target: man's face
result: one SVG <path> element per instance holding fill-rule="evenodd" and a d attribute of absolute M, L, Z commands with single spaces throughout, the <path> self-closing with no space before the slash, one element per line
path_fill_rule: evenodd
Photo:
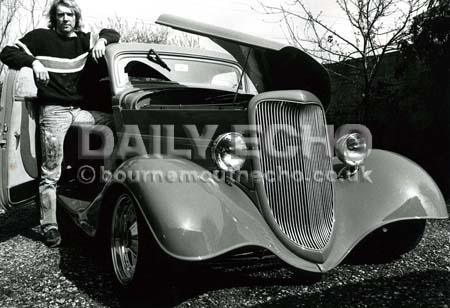
<path fill-rule="evenodd" d="M 58 5 L 56 9 L 56 31 L 61 34 L 67 36 L 71 35 L 74 31 L 75 26 L 76 22 L 76 18 L 75 14 L 72 9 L 67 7 L 63 5 Z"/>

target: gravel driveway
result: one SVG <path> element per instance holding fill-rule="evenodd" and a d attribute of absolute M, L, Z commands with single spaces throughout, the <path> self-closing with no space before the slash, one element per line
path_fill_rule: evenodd
<path fill-rule="evenodd" d="M 148 300 L 140 303 L 144 307 L 149 307 L 156 302 L 163 306 L 191 307 L 320 307 L 420 306 L 448 307 L 450 303 L 450 222 L 446 220 L 429 222 L 425 236 L 418 248 L 398 261 L 383 265 L 342 265 L 323 276 L 321 281 L 301 280 L 293 276 L 289 270 L 279 265 L 265 266 L 253 266 L 205 271 L 179 278 L 177 283 L 168 288 L 166 293 L 155 296 L 148 295 Z M 122 296 L 119 289 L 112 284 L 113 278 L 102 266 L 105 262 L 92 252 L 92 242 L 76 235 L 72 241 L 57 249 L 49 249 L 39 241 L 38 212 L 34 206 L 26 206 L 0 217 L 0 307 L 128 307 L 137 304 Z"/>

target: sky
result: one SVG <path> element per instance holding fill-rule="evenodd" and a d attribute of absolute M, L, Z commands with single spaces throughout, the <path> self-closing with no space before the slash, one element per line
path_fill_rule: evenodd
<path fill-rule="evenodd" d="M 257 0 L 149 0 L 128 0 L 122 1 L 94 0 L 77 0 L 80 6 L 86 23 L 90 23 L 102 19 L 116 15 L 131 20 L 137 20 L 151 23 L 155 21 L 160 14 L 167 13 L 184 17 L 199 21 L 229 28 L 251 34 L 282 42 L 286 40 L 279 17 L 268 16 L 262 13 L 262 8 Z M 342 20 L 343 16 L 339 16 L 339 9 L 333 0 L 310 0 L 305 2 L 316 12 L 323 11 L 329 20 L 334 23 L 339 27 L 343 27 Z M 264 4 L 278 6 L 285 0 L 264 0 Z"/>
<path fill-rule="evenodd" d="M 166 13 L 183 17 L 206 23 L 224 27 L 276 41 L 287 43 L 285 24 L 282 20 L 282 16 L 265 14 L 261 2 L 269 6 L 278 7 L 282 5 L 286 7 L 298 0 L 76 0 L 81 7 L 86 31 L 91 30 L 93 25 L 97 26 L 109 17 L 117 17 L 128 20 L 130 24 L 134 21 L 152 24 L 160 14 Z M 315 15 L 320 14 L 322 21 L 349 40 L 355 42 L 355 35 L 345 15 L 334 0 L 300 0 Z M 11 37 L 16 36 L 21 37 L 17 34 L 26 32 L 28 22 L 18 17 Z M 395 16 L 391 16 L 382 21 L 385 26 L 395 23 Z M 46 19 L 42 18 L 39 27 L 46 27 Z M 303 25 L 299 24 L 298 33 L 304 32 Z M 50 2 L 53 0 L 37 0 L 39 3 Z M 394 5 L 399 5 L 405 1 L 394 1 Z M 21 0 L 25 5 L 31 0 Z M 298 18 L 295 23 L 298 27 Z M 396 8 L 399 14 L 401 11 Z"/>
<path fill-rule="evenodd" d="M 123 19 L 127 19 L 131 24 L 135 21 L 151 24 L 163 13 L 172 14 L 202 22 L 224 27 L 283 43 L 288 43 L 283 28 L 284 23 L 279 15 L 275 16 L 264 14 L 264 10 L 260 2 L 266 5 L 277 7 L 291 3 L 296 0 L 76 0 L 81 8 L 85 27 L 84 31 L 90 31 L 93 25 L 97 26 L 108 18 L 117 16 Z M 347 24 L 346 19 L 334 0 L 302 0 L 305 5 L 317 14 L 321 13 L 324 20 L 342 33 L 348 32 L 350 28 Z M 12 27 L 10 43 L 31 29 L 27 12 L 23 11 L 26 20 L 22 17 L 18 18 Z M 47 18 L 41 18 L 37 27 L 47 27 Z M 217 46 L 206 39 L 201 39 L 200 44 L 207 42 L 205 48 Z M 41 4 L 46 2 L 50 3 L 53 0 L 36 0 Z M 22 0 L 26 7 L 30 0 Z"/>

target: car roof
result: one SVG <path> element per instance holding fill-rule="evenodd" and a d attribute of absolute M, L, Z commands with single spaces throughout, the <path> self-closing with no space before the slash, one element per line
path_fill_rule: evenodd
<path fill-rule="evenodd" d="M 199 57 L 212 58 L 225 61 L 237 63 L 236 59 L 228 53 L 224 52 L 220 52 L 214 51 L 198 48 L 193 48 L 159 44 L 145 43 L 116 43 L 107 46 L 107 56 L 109 60 L 115 57 L 117 54 L 130 52 L 145 53 L 152 49 L 159 53 L 164 54 L 173 54 Z"/>

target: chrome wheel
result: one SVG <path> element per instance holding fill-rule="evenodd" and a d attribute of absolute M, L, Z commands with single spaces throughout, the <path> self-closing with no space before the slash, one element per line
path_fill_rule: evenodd
<path fill-rule="evenodd" d="M 123 285 L 128 285 L 134 279 L 138 257 L 138 249 L 139 243 L 138 228 L 137 215 L 135 207 L 131 198 L 128 194 L 122 194 L 117 200 L 113 211 L 111 229 L 111 253 L 114 271 L 119 282 Z"/>

